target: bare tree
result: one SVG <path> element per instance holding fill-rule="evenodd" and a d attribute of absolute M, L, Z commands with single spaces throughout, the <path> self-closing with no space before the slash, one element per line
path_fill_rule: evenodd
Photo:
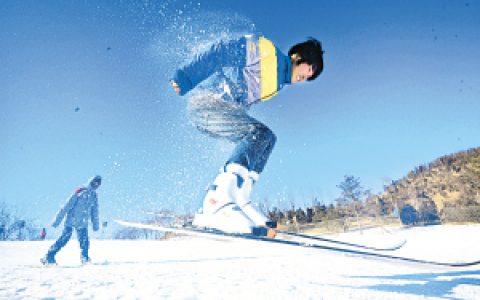
<path fill-rule="evenodd" d="M 357 222 L 362 208 L 361 200 L 365 194 L 364 190 L 360 183 L 360 179 L 349 175 L 345 175 L 343 181 L 337 186 L 341 191 L 341 195 L 336 201 L 339 208 L 344 215 L 349 216 L 356 216 Z"/>

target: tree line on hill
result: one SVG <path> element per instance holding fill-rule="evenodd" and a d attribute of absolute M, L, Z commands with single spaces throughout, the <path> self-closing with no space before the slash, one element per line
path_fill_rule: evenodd
<path fill-rule="evenodd" d="M 284 210 L 274 208 L 266 211 L 269 217 L 282 224 L 295 224 L 326 223 L 336 220 L 348 227 L 348 223 L 357 223 L 361 220 L 370 219 L 398 219 L 403 225 L 417 225 L 441 222 L 480 222 L 480 148 L 475 148 L 449 155 L 443 156 L 427 165 L 418 166 L 404 178 L 394 181 L 384 187 L 384 192 L 378 195 L 373 195 L 361 186 L 360 179 L 347 174 L 337 187 L 341 190 L 341 196 L 328 206 L 315 200 L 312 205 L 303 209 L 294 207 Z"/>
<path fill-rule="evenodd" d="M 38 240 L 46 238 L 42 233 L 44 230 L 33 225 L 33 222 L 20 217 L 13 213 L 12 213 L 10 208 L 4 203 L 0 201 L 0 241 L 11 240 Z"/>

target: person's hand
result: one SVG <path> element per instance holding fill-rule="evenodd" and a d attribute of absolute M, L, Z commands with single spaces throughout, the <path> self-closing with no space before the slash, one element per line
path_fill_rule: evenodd
<path fill-rule="evenodd" d="M 170 82 L 173 88 L 177 94 L 180 94 L 180 89 L 176 82 L 172 80 Z"/>

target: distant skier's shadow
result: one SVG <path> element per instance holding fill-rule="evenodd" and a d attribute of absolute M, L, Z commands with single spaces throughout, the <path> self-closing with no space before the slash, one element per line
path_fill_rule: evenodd
<path fill-rule="evenodd" d="M 433 297 L 442 297 L 448 299 L 456 299 L 452 293 L 457 286 L 464 285 L 476 286 L 478 288 L 480 285 L 480 270 L 465 270 L 463 271 L 459 271 L 440 273 L 401 274 L 400 275 L 384 276 L 352 276 L 352 278 L 363 278 L 380 279 L 392 281 L 401 281 L 397 283 L 384 283 L 361 287 L 359 288 L 362 289 L 375 290 L 387 292 L 393 292 Z"/>

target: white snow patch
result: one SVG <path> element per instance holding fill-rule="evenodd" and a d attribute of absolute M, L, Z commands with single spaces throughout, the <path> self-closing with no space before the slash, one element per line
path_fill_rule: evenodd
<path fill-rule="evenodd" d="M 0 242 L 0 299 L 227 299 L 441 299 L 480 299 L 480 267 L 449 268 L 365 258 L 320 250 L 268 244 L 263 242 L 242 240 L 224 241 L 194 237 L 183 237 L 165 241 L 118 241 L 92 240 L 90 253 L 94 263 L 84 266 L 80 265 L 78 243 L 73 239 L 57 256 L 58 267 L 44 267 L 38 262 L 53 241 L 31 242 Z M 463 226 L 437 226 L 396 230 L 387 233 L 378 229 L 348 233 L 329 237 L 351 242 L 385 245 L 387 241 L 398 241 L 407 238 L 407 244 L 401 249 L 392 253 L 421 259 L 455 261 L 480 259 L 480 225 Z"/>

